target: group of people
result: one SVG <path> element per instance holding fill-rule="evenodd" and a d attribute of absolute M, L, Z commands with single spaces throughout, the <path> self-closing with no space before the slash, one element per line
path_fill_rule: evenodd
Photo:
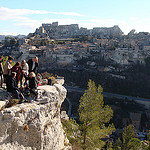
<path fill-rule="evenodd" d="M 35 58 L 29 59 L 26 63 L 26 60 L 22 60 L 20 64 L 20 62 L 16 62 L 14 66 L 12 66 L 13 57 L 11 56 L 10 55 L 4 66 L 3 68 L 3 60 L 1 56 L 0 57 L 0 71 L 1 87 L 3 87 L 3 78 L 4 76 L 4 81 L 6 84 L 6 88 L 8 92 L 12 93 L 13 97 L 19 99 L 21 104 L 24 98 L 23 91 L 23 89 L 28 89 L 37 99 L 38 94 L 36 91 L 37 86 L 36 75 L 37 68 L 39 64 L 38 63 L 38 57 L 33 57 Z"/>

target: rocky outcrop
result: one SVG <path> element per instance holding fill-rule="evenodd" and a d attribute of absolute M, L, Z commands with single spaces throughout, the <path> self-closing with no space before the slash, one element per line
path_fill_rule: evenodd
<path fill-rule="evenodd" d="M 38 87 L 38 91 L 39 95 L 38 102 L 26 103 L 18 104 L 9 108 L 1 109 L 0 114 L 0 149 L 7 150 L 13 149 L 14 150 L 67 150 L 71 148 L 68 145 L 69 142 L 66 137 L 64 131 L 62 127 L 60 115 L 60 107 L 66 96 L 66 89 L 60 84 L 55 84 L 52 86 L 48 85 L 40 86 Z M 1 107 L 5 102 L 0 101 Z"/>

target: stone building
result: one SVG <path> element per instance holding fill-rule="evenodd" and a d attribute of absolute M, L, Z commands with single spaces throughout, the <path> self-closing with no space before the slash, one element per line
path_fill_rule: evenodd
<path fill-rule="evenodd" d="M 57 39 L 62 38 L 70 38 L 75 36 L 86 35 L 93 35 L 95 37 L 99 37 L 103 38 L 104 37 L 115 38 L 119 38 L 123 33 L 120 28 L 116 25 L 112 27 L 108 28 L 104 27 L 96 27 L 92 29 L 89 29 L 81 27 L 79 30 L 79 24 L 63 25 L 58 25 L 58 22 L 53 22 L 52 24 L 48 23 L 41 24 L 43 25 L 37 29 L 36 30 L 33 34 L 31 33 L 28 35 L 29 37 L 34 35 L 38 34 L 43 37 L 46 36 L 44 37 L 48 36 L 49 38 L 53 38 Z"/>

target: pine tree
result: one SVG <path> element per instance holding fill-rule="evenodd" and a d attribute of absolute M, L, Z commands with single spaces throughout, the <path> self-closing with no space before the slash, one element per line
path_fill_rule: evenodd
<path fill-rule="evenodd" d="M 137 138 L 134 137 L 134 130 L 132 125 L 130 125 L 126 127 L 125 131 L 124 131 L 122 136 L 123 138 L 122 150 L 132 150 L 130 149 L 135 150 L 136 150 L 140 149 L 141 145 L 141 141 Z"/>
<path fill-rule="evenodd" d="M 109 124 L 109 122 L 113 115 L 113 110 L 108 106 L 104 106 L 103 96 L 102 91 L 103 93 L 103 90 L 101 86 L 96 87 L 94 82 L 90 80 L 88 83 L 88 88 L 83 95 L 80 100 L 79 110 L 79 119 L 81 123 L 80 124 L 81 140 L 80 139 L 82 147 L 85 150 L 99 148 L 103 147 L 105 143 L 100 139 L 105 138 L 115 130 L 115 129 L 113 124 Z"/>
<path fill-rule="evenodd" d="M 126 127 L 125 131 L 124 131 L 122 136 L 123 138 L 123 149 L 126 150 L 127 149 L 127 145 L 129 141 L 133 138 L 134 138 L 134 131 L 132 125 L 130 125 Z"/>
<path fill-rule="evenodd" d="M 127 150 L 141 150 L 141 143 L 140 139 L 136 138 L 132 138 L 132 140 L 131 138 L 127 145 Z"/>
<path fill-rule="evenodd" d="M 148 140 L 148 147 L 150 150 L 150 129 L 147 136 Z"/>

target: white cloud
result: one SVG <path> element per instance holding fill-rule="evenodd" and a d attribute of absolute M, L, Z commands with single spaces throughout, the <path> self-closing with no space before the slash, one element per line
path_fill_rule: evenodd
<path fill-rule="evenodd" d="M 54 14 L 58 15 L 56 14 L 61 15 L 74 16 L 84 16 L 84 15 L 74 12 L 47 12 L 50 14 Z"/>
<path fill-rule="evenodd" d="M 18 33 L 16 32 L 0 32 L 0 35 L 18 35 Z"/>
<path fill-rule="evenodd" d="M 130 17 L 129 20 L 133 21 L 137 21 L 139 19 L 136 17 Z"/>
<path fill-rule="evenodd" d="M 61 25 L 72 24 L 79 24 L 80 27 L 84 27 L 90 29 L 91 29 L 94 27 L 111 27 L 115 25 L 119 25 L 119 26 L 124 33 L 126 34 L 131 31 L 130 30 L 134 29 L 138 32 L 145 31 L 150 32 L 150 27 L 149 29 L 150 24 L 150 20 L 149 18 L 143 19 L 145 18 L 136 18 L 131 16 L 128 20 L 124 20 L 120 19 L 121 20 L 109 19 L 99 19 L 99 17 L 94 17 L 96 16 L 91 17 L 87 17 L 92 19 L 87 19 L 86 20 L 87 16 L 83 16 L 85 17 L 85 20 L 80 20 L 84 18 L 73 19 L 70 17 L 75 16 L 82 16 L 84 15 L 74 12 L 52 12 L 43 10 L 39 10 L 21 9 L 11 9 L 4 7 L 0 7 L 0 21 L 11 21 L 14 23 L 10 25 L 10 32 L 12 31 L 14 26 L 20 27 L 23 30 L 19 32 L 21 32 L 25 31 L 27 35 L 28 33 L 26 32 L 34 32 L 36 28 L 40 27 L 42 23 L 50 23 L 58 21 L 58 23 Z M 32 14 L 38 15 L 41 14 L 50 14 L 54 14 L 59 16 L 61 15 L 65 15 L 69 17 L 65 19 L 60 18 L 56 19 L 47 19 L 47 18 L 39 20 L 32 19 L 29 15 L 31 15 Z"/>
<path fill-rule="evenodd" d="M 58 21 L 59 24 L 62 25 L 70 24 L 74 24 L 78 23 L 78 21 L 74 19 L 56 19 L 58 20 L 54 19 L 46 19 L 46 18 L 42 20 L 34 20 L 27 18 L 25 18 L 19 21 L 20 22 L 15 23 L 15 26 L 20 26 L 28 28 L 35 30 L 35 29 L 40 27 L 42 24 L 43 23 L 50 23 Z"/>
<path fill-rule="evenodd" d="M 43 14 L 43 17 L 46 14 L 51 14 L 58 15 L 72 16 L 82 16 L 84 15 L 74 12 L 52 12 L 43 10 L 39 10 L 23 9 L 11 9 L 4 7 L 0 7 L 0 21 L 9 21 L 9 24 L 8 24 L 10 31 L 17 26 L 18 28 L 19 26 L 22 31 L 19 32 L 27 32 L 24 34 L 28 34 L 27 31 L 28 30 L 30 32 L 34 32 L 34 30 L 40 26 L 41 26 L 42 23 L 49 22 L 57 21 L 58 20 L 50 19 L 35 20 L 30 17 L 30 15 L 34 14 L 37 15 Z M 66 24 L 74 22 L 73 19 L 69 19 L 65 20 L 61 19 L 58 19 L 59 23 L 62 24 Z M 1 30 L 3 30 L 2 28 Z M 3 34 L 3 31 L 2 32 Z"/>
<path fill-rule="evenodd" d="M 125 33 L 123 34 L 127 34 L 133 29 L 135 28 L 129 23 L 123 20 L 119 20 L 115 22 L 117 23 L 115 24 L 119 25 L 120 29 Z"/>
<path fill-rule="evenodd" d="M 117 21 L 117 23 L 121 29 L 122 29 L 125 34 L 129 33 L 132 29 L 135 29 L 137 33 L 138 32 L 150 32 L 150 27 L 149 29 L 150 25 L 150 19 L 148 18 L 130 18 L 127 20 L 121 20 Z"/>
<path fill-rule="evenodd" d="M 0 7 L 0 20 L 6 20 L 18 18 L 21 16 L 33 14 L 51 14 L 62 15 L 77 16 L 84 16 L 84 15 L 74 12 L 53 12 L 42 10 L 38 10 L 22 9 L 11 9 L 4 7 Z"/>

